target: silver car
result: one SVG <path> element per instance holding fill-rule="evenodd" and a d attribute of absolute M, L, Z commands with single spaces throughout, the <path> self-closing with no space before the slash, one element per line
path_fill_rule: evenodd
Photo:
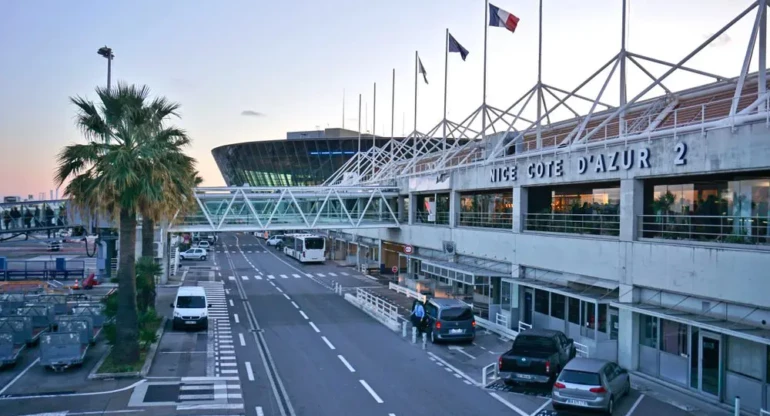
<path fill-rule="evenodd" d="M 630 380 L 628 372 L 613 362 L 599 359 L 576 357 L 568 362 L 559 375 L 552 389 L 552 398 L 554 410 L 559 410 L 565 407 L 575 407 L 602 410 L 611 415 L 617 400 L 630 392 Z"/>

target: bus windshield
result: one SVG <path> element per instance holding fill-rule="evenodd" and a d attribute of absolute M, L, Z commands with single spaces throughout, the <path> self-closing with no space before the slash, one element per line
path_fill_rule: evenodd
<path fill-rule="evenodd" d="M 305 241 L 305 249 L 308 250 L 320 249 L 324 249 L 324 240 L 321 238 L 316 237 L 314 238 L 306 238 Z"/>

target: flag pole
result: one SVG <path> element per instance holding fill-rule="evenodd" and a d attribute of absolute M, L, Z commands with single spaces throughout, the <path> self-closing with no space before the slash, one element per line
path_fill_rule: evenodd
<path fill-rule="evenodd" d="M 448 62 L 448 50 L 449 32 L 447 27 L 445 37 L 445 75 L 444 96 L 443 119 L 443 150 L 446 151 L 446 135 L 447 113 L 447 100 Z"/>
<path fill-rule="evenodd" d="M 489 15 L 488 17 L 489 9 L 489 1 L 487 0 L 485 1 L 484 26 L 484 51 L 483 74 L 483 92 L 482 115 L 482 139 L 484 140 L 486 137 L 486 132 L 487 120 L 486 116 L 487 78 L 487 53 L 488 29 Z"/>
<path fill-rule="evenodd" d="M 392 73 L 392 103 L 391 108 L 392 106 L 391 117 L 391 141 L 390 145 L 391 161 L 394 157 L 394 146 L 393 142 L 394 138 L 394 128 L 395 106 L 395 68 L 393 68 Z"/>
<path fill-rule="evenodd" d="M 538 59 L 537 102 L 537 115 L 536 138 L 536 145 L 537 149 L 542 149 L 542 134 L 541 129 L 542 105 L 543 101 L 541 76 L 542 72 L 542 0 L 539 0 L 539 23 L 538 46 Z"/>
<path fill-rule="evenodd" d="M 415 71 L 414 104 L 414 126 L 412 142 L 413 142 L 412 146 L 413 150 L 412 157 L 416 157 L 417 145 L 417 100 L 418 84 L 419 58 L 418 51 L 415 51 Z"/>
<path fill-rule="evenodd" d="M 359 94 L 358 118 L 358 141 L 357 164 L 357 171 L 358 179 L 360 182 L 361 164 L 361 100 L 362 102 L 361 94 Z"/>
<path fill-rule="evenodd" d="M 345 89 L 343 89 L 342 111 L 342 127 L 344 130 L 345 126 Z"/>
<path fill-rule="evenodd" d="M 373 118 L 372 137 L 372 147 L 376 147 L 376 93 L 376 82 L 374 83 L 373 104 Z"/>

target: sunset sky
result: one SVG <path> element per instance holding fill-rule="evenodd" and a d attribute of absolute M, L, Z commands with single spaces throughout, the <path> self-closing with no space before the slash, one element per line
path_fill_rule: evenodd
<path fill-rule="evenodd" d="M 378 82 L 377 133 L 390 134 L 391 69 L 396 68 L 396 135 L 411 131 L 414 99 L 414 50 L 419 50 L 431 84 L 420 84 L 418 127 L 425 130 L 441 120 L 444 66 L 444 31 L 446 27 L 471 54 L 464 63 L 456 53 L 449 56 L 448 118 L 459 121 L 481 104 L 484 0 L 383 0 L 185 1 L 57 1 L 2 1 L 0 16 L 0 195 L 36 195 L 54 188 L 52 179 L 57 153 L 63 145 L 84 140 L 74 125 L 74 109 L 68 98 L 79 94 L 94 99 L 94 87 L 106 84 L 106 60 L 95 53 L 104 44 L 114 49 L 113 80 L 147 85 L 156 93 L 183 104 L 179 123 L 195 141 L 189 152 L 197 158 L 206 186 L 225 184 L 210 154 L 211 148 L 228 143 L 285 138 L 286 131 L 341 126 L 343 89 L 347 104 L 345 128 L 357 128 L 357 95 L 362 92 L 372 123 L 372 82 Z M 619 51 L 621 0 L 545 0 L 544 11 L 543 81 L 570 90 Z M 737 0 L 637 0 L 630 3 L 629 50 L 675 63 L 751 3 Z M 501 28 L 489 28 L 488 102 L 505 109 L 537 81 L 537 0 L 496 0 L 492 3 L 522 19 L 515 35 Z M 729 77 L 738 74 L 752 23 L 751 13 L 689 64 L 694 67 Z M 673 90 L 700 84 L 709 79 L 695 76 L 674 77 L 667 85 Z M 630 97 L 649 81 L 637 70 L 629 73 Z M 607 92 L 609 102 L 616 102 L 617 87 L 614 82 Z M 650 70 L 659 75 L 665 68 L 651 64 Z M 598 91 L 602 80 L 588 91 Z M 246 110 L 260 115 L 241 115 Z"/>

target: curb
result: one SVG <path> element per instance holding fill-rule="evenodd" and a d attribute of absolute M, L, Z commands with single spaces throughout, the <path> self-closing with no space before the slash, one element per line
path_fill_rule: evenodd
<path fill-rule="evenodd" d="M 148 374 L 155 357 L 160 340 L 165 330 L 165 325 L 168 317 L 163 317 L 160 325 L 156 333 L 158 340 L 157 342 L 152 344 L 145 358 L 144 364 L 139 372 L 121 373 L 96 373 L 108 356 L 112 349 L 112 347 L 108 348 L 104 355 L 100 359 L 87 378 L 90 380 L 117 379 L 123 379 L 143 377 Z"/>

